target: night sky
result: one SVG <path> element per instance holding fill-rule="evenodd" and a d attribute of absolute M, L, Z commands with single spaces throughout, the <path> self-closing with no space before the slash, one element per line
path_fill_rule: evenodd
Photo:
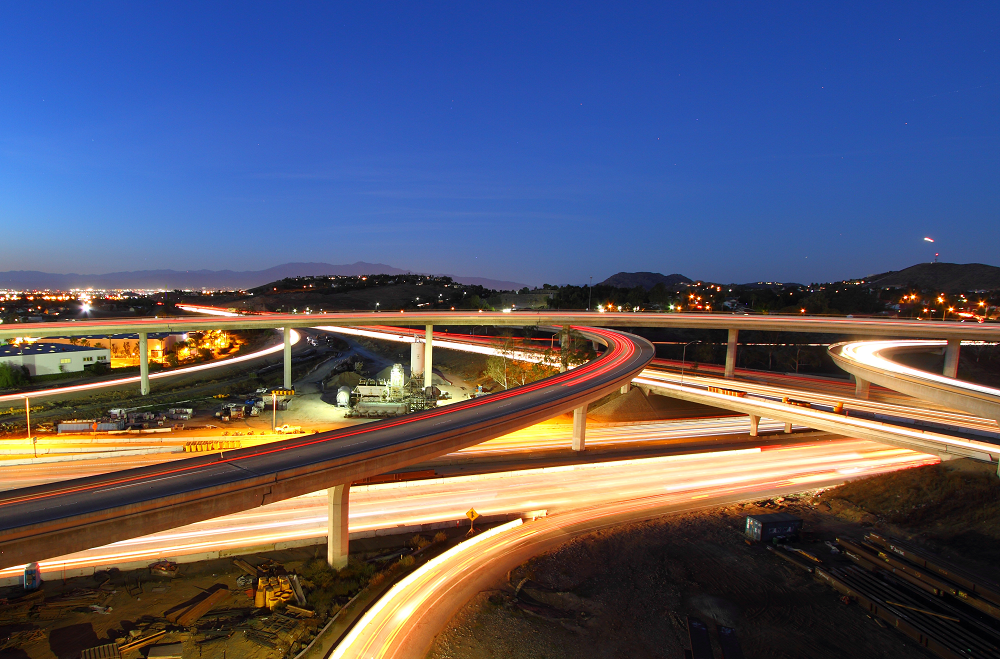
<path fill-rule="evenodd" d="M 1000 263 L 1000 6 L 993 2 L 695 3 L 367 3 L 2 3 L 0 11 L 0 269 L 92 273 L 138 269 L 261 269 L 289 261 L 380 262 L 417 271 L 483 276 L 537 284 L 597 282 L 618 271 L 648 270 L 726 282 L 769 280 L 812 282 L 859 276 L 931 261 Z"/>

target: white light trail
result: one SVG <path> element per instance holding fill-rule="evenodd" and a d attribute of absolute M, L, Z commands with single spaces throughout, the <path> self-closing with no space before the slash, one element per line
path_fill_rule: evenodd
<path fill-rule="evenodd" d="M 968 390 L 1000 398 L 1000 389 L 993 388 L 909 367 L 890 360 L 881 355 L 882 351 L 911 347 L 924 347 L 931 348 L 947 346 L 947 342 L 942 340 L 892 340 L 888 341 L 867 341 L 848 343 L 841 346 L 841 355 L 845 358 L 873 368 L 935 383 Z"/>
<path fill-rule="evenodd" d="M 350 531 L 354 533 L 463 519 L 470 505 L 485 516 L 544 509 L 555 511 L 666 494 L 745 492 L 749 497 L 756 488 L 843 480 L 845 472 L 863 475 L 937 462 L 936 457 L 859 440 L 841 440 L 776 448 L 748 447 L 744 449 L 667 456 L 351 487 Z M 43 572 L 53 574 L 82 568 L 179 558 L 208 552 L 325 537 L 327 530 L 327 493 L 322 491 L 234 514 L 41 562 Z M 0 570 L 0 579 L 14 578 L 24 566 Z M 631 426 L 617 429 L 625 437 Z"/>

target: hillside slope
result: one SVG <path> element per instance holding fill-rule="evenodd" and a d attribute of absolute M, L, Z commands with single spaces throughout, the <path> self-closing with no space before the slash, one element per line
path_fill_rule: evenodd
<path fill-rule="evenodd" d="M 640 285 L 647 290 L 652 289 L 657 283 L 662 283 L 668 288 L 681 284 L 692 283 L 691 279 L 679 274 L 664 275 L 659 273 L 647 272 L 620 272 L 602 281 L 599 285 L 611 286 L 621 288 L 633 288 Z"/>
<path fill-rule="evenodd" d="M 965 264 L 945 263 L 922 263 L 901 270 L 873 276 L 867 279 L 881 287 L 908 287 L 913 286 L 923 289 L 933 289 L 945 292 L 958 292 L 974 290 L 989 290 L 1000 289 L 1000 267 L 976 263 Z"/>

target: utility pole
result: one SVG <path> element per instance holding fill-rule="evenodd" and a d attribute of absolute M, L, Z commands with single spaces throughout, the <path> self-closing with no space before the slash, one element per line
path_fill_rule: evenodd
<path fill-rule="evenodd" d="M 26 414 L 27 429 L 28 441 L 31 442 L 33 449 L 33 456 L 37 458 L 37 450 L 34 439 L 32 439 L 30 427 L 30 407 L 29 400 L 28 396 L 25 396 Z"/>
<path fill-rule="evenodd" d="M 588 313 L 591 309 L 592 295 L 592 281 L 593 277 L 591 275 L 590 278 L 590 282 L 588 288 Z"/>
<path fill-rule="evenodd" d="M 684 345 L 682 352 L 682 358 L 681 375 L 680 380 L 683 385 L 684 379 L 684 370 L 686 362 L 686 348 L 691 345 L 696 343 L 700 343 L 700 339 L 695 341 L 692 341 Z"/>

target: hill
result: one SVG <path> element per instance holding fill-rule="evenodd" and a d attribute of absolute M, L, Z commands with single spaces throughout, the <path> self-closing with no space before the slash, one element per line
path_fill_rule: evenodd
<path fill-rule="evenodd" d="M 679 274 L 664 275 L 659 273 L 647 272 L 619 272 L 603 281 L 598 285 L 611 286 L 621 288 L 632 288 L 640 286 L 647 290 L 652 289 L 657 283 L 663 283 L 668 289 L 681 284 L 693 283 L 691 279 Z"/>
<path fill-rule="evenodd" d="M 894 271 L 865 278 L 873 284 L 883 287 L 900 287 L 904 288 L 913 286 L 922 289 L 931 289 L 943 292 L 961 292 L 975 290 L 1000 290 L 1000 267 L 976 263 L 965 264 L 945 263 L 922 263 L 898 271 Z"/>
<path fill-rule="evenodd" d="M 338 275 L 347 276 L 378 274 L 398 275 L 413 272 L 384 264 L 359 261 L 352 264 L 339 265 L 324 263 L 288 263 L 257 271 L 207 270 L 178 271 L 174 270 L 152 270 L 83 275 L 79 274 L 57 274 L 34 271 L 14 271 L 0 272 L 0 289 L 27 290 L 38 290 L 42 289 L 63 290 L 86 288 L 105 289 L 175 289 L 188 290 L 211 289 L 237 290 L 250 288 L 289 277 Z M 522 288 L 524 284 L 474 277 L 451 276 L 458 283 L 482 286 L 496 290 L 509 290 Z"/>

